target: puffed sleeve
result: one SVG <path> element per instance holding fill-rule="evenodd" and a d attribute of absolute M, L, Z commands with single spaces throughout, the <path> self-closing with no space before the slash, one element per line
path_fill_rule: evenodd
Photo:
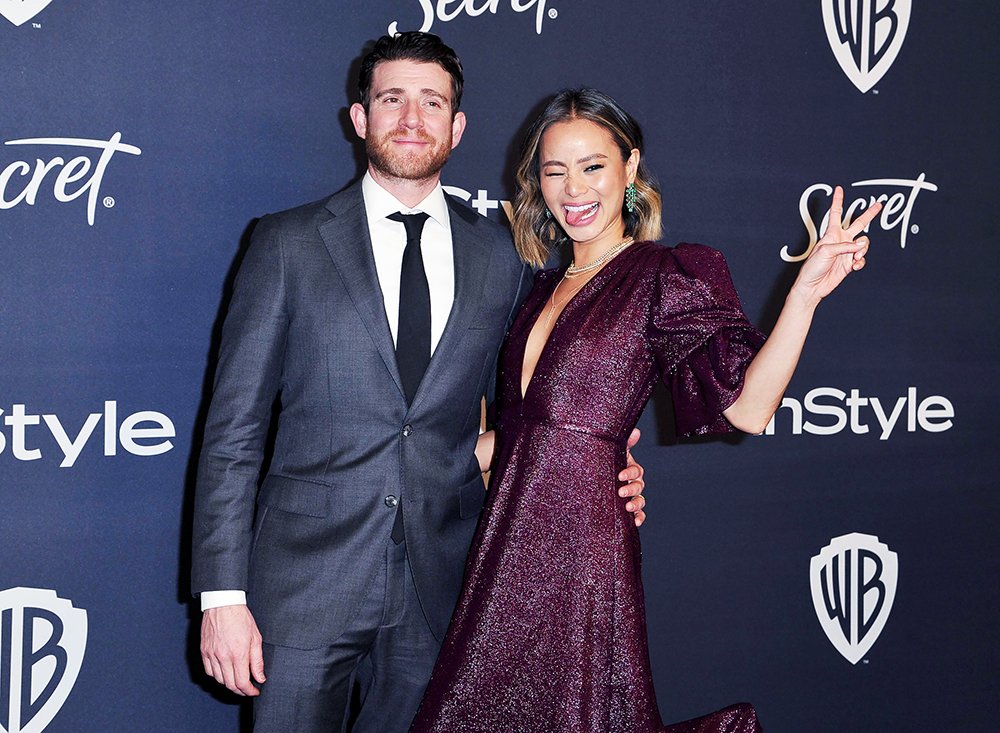
<path fill-rule="evenodd" d="M 753 327 L 743 312 L 724 258 L 720 252 L 702 245 L 682 244 L 675 248 L 666 250 L 657 277 L 657 289 L 651 303 L 649 334 L 663 380 L 672 393 L 678 436 L 730 432 L 734 430 L 722 414 L 739 396 L 747 368 L 766 338 Z"/>

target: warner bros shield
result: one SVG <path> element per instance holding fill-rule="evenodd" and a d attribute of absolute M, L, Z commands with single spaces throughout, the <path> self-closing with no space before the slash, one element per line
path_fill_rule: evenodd
<path fill-rule="evenodd" d="M 884 76 L 895 60 L 904 41 L 911 14 L 911 0 L 822 0 L 823 19 L 829 43 L 838 62 L 847 76 L 862 93 L 866 93 Z"/>
<path fill-rule="evenodd" d="M 33 18 L 45 8 L 53 0 L 0 0 L 0 13 L 16 26 L 19 26 Z"/>
<path fill-rule="evenodd" d="M 875 536 L 859 533 L 852 533 L 835 538 L 812 559 L 810 565 L 810 582 L 813 604 L 821 626 L 832 644 L 851 664 L 857 664 L 871 648 L 882 632 L 891 611 L 897 586 L 898 568 L 897 555 Z"/>
<path fill-rule="evenodd" d="M 74 608 L 71 601 L 58 598 L 54 590 L 17 587 L 0 592 L 0 731 L 7 733 L 40 733 L 48 726 L 67 699 L 78 677 L 85 653 L 88 629 L 87 612 L 82 609 Z"/>

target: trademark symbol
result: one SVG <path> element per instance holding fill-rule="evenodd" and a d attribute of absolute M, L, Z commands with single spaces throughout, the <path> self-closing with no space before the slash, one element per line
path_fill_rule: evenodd
<path fill-rule="evenodd" d="M 873 95 L 877 95 L 879 94 L 879 90 L 877 89 L 873 89 L 872 91 Z"/>
<path fill-rule="evenodd" d="M 558 12 L 555 8 L 551 8 L 548 12 L 548 16 L 550 19 L 554 19 L 558 17 Z"/>
<path fill-rule="evenodd" d="M 40 23 L 32 23 L 32 27 L 35 29 L 41 29 L 41 27 L 42 27 Z"/>
<path fill-rule="evenodd" d="M 913 224 L 910 229 L 911 233 L 914 234 L 918 234 L 919 232 L 919 226 L 915 224 Z"/>
<path fill-rule="evenodd" d="M 116 202 L 113 197 L 108 196 L 103 199 L 103 205 L 109 209 L 114 207 Z"/>
<path fill-rule="evenodd" d="M 867 659 L 863 659 L 862 662 L 864 665 L 868 665 L 869 664 L 869 660 Z"/>

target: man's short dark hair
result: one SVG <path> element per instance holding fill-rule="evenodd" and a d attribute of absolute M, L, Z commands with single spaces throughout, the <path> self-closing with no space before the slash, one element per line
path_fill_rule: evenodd
<path fill-rule="evenodd" d="M 408 31 L 392 37 L 387 35 L 379 38 L 371 52 L 366 55 L 362 61 L 358 85 L 362 103 L 367 113 L 370 103 L 371 85 L 375 67 L 381 62 L 405 60 L 423 63 L 437 63 L 451 76 L 452 82 L 451 106 L 453 115 L 459 110 L 464 84 L 462 65 L 455 51 L 448 46 L 436 35 L 418 31 Z"/>

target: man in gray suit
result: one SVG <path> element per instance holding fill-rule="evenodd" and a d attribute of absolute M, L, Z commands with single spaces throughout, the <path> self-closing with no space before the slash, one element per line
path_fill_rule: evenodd
<path fill-rule="evenodd" d="M 416 711 L 460 590 L 465 559 L 485 493 L 476 447 L 482 398 L 490 395 L 499 345 L 531 283 L 531 273 L 517 258 L 506 230 L 444 195 L 438 175 L 464 131 L 461 64 L 454 52 L 433 35 L 415 32 L 381 38 L 363 63 L 359 83 L 362 101 L 350 110 L 356 131 L 366 142 L 370 167 L 362 180 L 329 199 L 261 218 L 240 268 L 225 325 L 199 469 L 195 507 L 193 589 L 203 602 L 202 654 L 206 672 L 240 695 L 258 695 L 254 708 L 256 731 L 302 732 L 345 730 L 351 690 L 358 681 L 364 697 L 353 731 L 405 731 Z M 259 485 L 272 404 L 277 396 L 281 404 L 272 462 Z M 642 521 L 641 468 L 632 465 L 625 472 L 630 507 Z"/>

